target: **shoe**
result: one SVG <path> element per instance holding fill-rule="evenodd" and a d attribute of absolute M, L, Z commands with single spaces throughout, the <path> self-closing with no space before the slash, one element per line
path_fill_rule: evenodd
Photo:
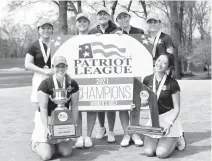
<path fill-rule="evenodd" d="M 101 139 L 105 136 L 103 135 L 106 134 L 106 128 L 105 127 L 101 127 L 99 131 L 96 136 L 96 139 Z"/>
<path fill-rule="evenodd" d="M 92 140 L 91 137 L 87 137 L 89 136 L 85 137 L 84 144 L 85 147 L 88 148 L 93 146 Z"/>
<path fill-rule="evenodd" d="M 133 134 L 132 136 L 132 140 L 133 140 L 136 146 L 138 146 L 138 147 L 143 145 L 143 142 L 138 134 Z"/>
<path fill-rule="evenodd" d="M 31 141 L 31 145 L 29 146 L 31 146 L 31 150 L 35 153 L 36 153 L 36 149 L 37 143 L 33 141 Z"/>
<path fill-rule="evenodd" d="M 78 148 L 83 148 L 84 144 L 84 139 L 81 135 L 78 139 L 77 137 L 77 140 L 75 144 L 75 147 Z"/>
<path fill-rule="evenodd" d="M 183 135 L 179 137 L 178 141 L 177 142 L 177 149 L 180 151 L 184 150 L 186 146 L 186 141 L 184 136 L 184 132 Z"/>
<path fill-rule="evenodd" d="M 114 133 L 111 131 L 109 131 L 108 134 L 108 142 L 111 143 L 115 142 L 115 140 Z"/>
<path fill-rule="evenodd" d="M 131 139 L 130 135 L 127 134 L 126 136 L 125 134 L 120 144 L 122 147 L 126 147 L 129 146 L 130 139 Z"/>

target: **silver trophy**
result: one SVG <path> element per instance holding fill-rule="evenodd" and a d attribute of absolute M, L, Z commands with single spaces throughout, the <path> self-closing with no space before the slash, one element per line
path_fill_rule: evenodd
<path fill-rule="evenodd" d="M 67 94 L 69 90 L 67 89 L 54 89 L 53 92 L 53 97 L 50 97 L 50 98 L 57 106 L 54 111 L 53 110 L 50 117 L 51 117 L 49 124 L 49 128 L 51 133 L 51 140 L 60 139 L 64 139 L 76 137 L 76 132 L 75 128 L 76 124 L 73 120 L 71 111 L 70 106 L 68 110 L 65 105 L 69 100 L 70 98 L 69 96 L 69 99 Z"/>

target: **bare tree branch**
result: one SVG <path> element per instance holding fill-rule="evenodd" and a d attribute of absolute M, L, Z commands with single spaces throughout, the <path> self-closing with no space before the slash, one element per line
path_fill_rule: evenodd
<path fill-rule="evenodd" d="M 145 12 L 142 12 L 130 9 L 130 12 L 134 13 L 137 17 L 144 19 L 146 19 L 146 18 L 139 15 L 139 13 L 142 14 Z M 126 6 L 119 4 L 120 6 L 126 9 L 127 9 L 127 6 Z"/>
<path fill-rule="evenodd" d="M 112 9 L 111 16 L 112 20 L 114 20 L 114 16 L 116 7 L 118 3 L 118 0 L 117 0 L 115 1 L 114 1 L 112 5 Z"/>
<path fill-rule="evenodd" d="M 132 0 L 130 0 L 129 4 L 128 5 L 127 9 L 129 12 L 132 4 Z"/>
<path fill-rule="evenodd" d="M 138 1 L 140 2 L 144 11 L 145 17 L 146 18 L 147 17 L 147 13 L 145 1 L 143 0 Z"/>
<path fill-rule="evenodd" d="M 105 0 L 103 0 L 103 6 L 106 7 L 106 3 Z"/>
<path fill-rule="evenodd" d="M 55 3 L 58 7 L 59 5 L 58 1 L 52 0 L 54 4 Z"/>

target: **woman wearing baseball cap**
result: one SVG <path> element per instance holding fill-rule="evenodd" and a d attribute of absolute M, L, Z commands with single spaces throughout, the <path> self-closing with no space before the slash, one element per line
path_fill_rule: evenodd
<path fill-rule="evenodd" d="M 82 147 L 88 148 L 93 146 L 93 143 L 91 137 L 92 133 L 95 123 L 97 115 L 97 113 L 95 112 L 87 112 L 87 136 L 84 138 L 82 135 L 82 112 L 80 112 L 78 113 L 77 128 L 77 132 L 79 137 L 77 139 L 75 145 L 76 148 L 84 148 Z M 78 35 L 87 35 L 89 30 L 90 25 L 90 21 L 89 16 L 85 13 L 81 13 L 76 16 L 76 26 L 78 30 Z"/>
<path fill-rule="evenodd" d="M 132 26 L 130 24 L 131 16 L 127 10 L 128 9 L 121 8 L 119 10 L 118 8 L 115 14 L 114 19 L 117 23 L 118 23 L 119 27 L 118 29 L 113 32 L 113 33 L 122 34 L 144 34 L 143 30 Z"/>
<path fill-rule="evenodd" d="M 32 43 L 28 48 L 28 50 L 25 59 L 25 68 L 34 72 L 34 74 L 32 80 L 32 88 L 31 101 L 36 103 L 37 105 L 37 89 L 41 82 L 43 80 L 53 74 L 52 70 L 51 69 L 51 59 L 50 42 L 50 38 L 53 33 L 53 25 L 50 20 L 46 18 L 43 18 L 39 20 L 37 26 L 39 37 L 39 39 Z"/>
<path fill-rule="evenodd" d="M 156 13 L 149 13 L 147 16 L 146 23 L 147 21 L 148 31 L 149 33 L 153 39 L 151 40 L 154 40 L 153 51 L 152 49 L 153 60 L 155 61 L 161 54 L 162 53 L 172 54 L 174 53 L 173 48 L 174 50 L 174 47 L 171 36 L 168 35 L 161 31 L 161 21 Z M 173 55 L 172 56 L 173 58 Z"/>
<path fill-rule="evenodd" d="M 119 25 L 120 27 L 116 30 L 113 32 L 120 35 L 125 34 L 142 34 L 144 33 L 143 30 L 136 28 L 130 25 L 130 21 L 131 17 L 129 13 L 126 9 L 122 8 L 121 9 L 117 9 L 116 14 L 115 12 L 115 17 L 114 17 L 116 21 Z M 124 132 L 124 136 L 120 144 L 122 147 L 126 147 L 130 145 L 129 144 L 131 139 L 131 137 L 134 142 L 136 146 L 141 146 L 143 145 L 143 141 L 141 139 L 138 134 L 134 133 L 131 136 L 126 130 L 129 124 L 129 115 L 128 111 L 119 111 L 119 115 L 122 126 Z"/>
<path fill-rule="evenodd" d="M 76 81 L 66 74 L 68 66 L 65 57 L 61 56 L 55 56 L 52 66 L 52 68 L 54 75 L 42 81 L 39 86 L 37 92 L 37 97 L 39 105 L 38 111 L 36 111 L 34 119 L 35 127 L 33 131 L 31 140 L 32 142 L 31 146 L 32 150 L 38 154 L 42 160 L 47 160 L 51 159 L 56 152 L 65 157 L 70 156 L 72 152 L 73 142 L 69 139 L 60 139 L 53 141 L 48 138 L 52 135 L 48 125 L 49 120 L 52 112 L 57 106 L 50 98 L 50 95 L 53 99 L 54 95 L 53 91 L 60 88 L 67 89 L 72 89 L 67 92 L 67 97 L 71 99 L 64 105 L 69 109 L 71 106 L 73 122 L 77 122 L 78 113 L 79 91 L 79 87 Z"/>
<path fill-rule="evenodd" d="M 161 21 L 158 16 L 158 14 L 152 12 L 148 14 L 147 17 L 146 21 L 148 26 L 148 31 L 153 39 L 153 47 L 152 54 L 154 63 L 160 55 L 165 53 L 171 56 L 172 61 L 174 61 L 174 47 L 171 36 L 168 35 L 161 31 Z M 177 144 L 179 150 L 183 150 L 185 148 L 186 144 L 186 142 L 184 136 L 184 131 L 181 137 L 180 136 Z M 167 69 L 167 74 L 171 76 L 172 74 L 172 73 L 170 69 L 174 69 L 174 63 L 171 68 L 168 70 Z"/>
<path fill-rule="evenodd" d="M 100 7 L 97 12 L 96 15 L 97 13 L 97 18 L 99 23 L 100 24 L 90 30 L 89 33 L 90 34 L 109 34 L 113 32 L 113 31 L 117 29 L 116 25 L 111 21 L 110 13 L 109 12 L 107 8 L 105 7 Z"/>
<path fill-rule="evenodd" d="M 95 35 L 104 34 L 110 34 L 117 29 L 116 25 L 111 21 L 111 17 L 109 12 L 107 8 L 105 7 L 100 7 L 97 12 L 97 17 L 99 24 L 100 25 L 98 25 L 89 31 L 89 34 L 97 34 Z M 114 128 L 116 113 L 117 112 L 109 111 L 111 112 L 107 112 L 108 126 L 109 126 L 108 139 L 107 141 L 110 143 L 116 142 L 115 141 L 115 137 L 113 132 Z M 106 133 L 105 122 L 105 112 L 98 112 L 98 118 L 100 126 L 100 130 L 97 132 L 96 139 L 102 139 Z"/>

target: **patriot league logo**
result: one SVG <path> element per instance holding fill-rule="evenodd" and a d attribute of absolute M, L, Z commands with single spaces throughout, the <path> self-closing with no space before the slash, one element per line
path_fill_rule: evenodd
<path fill-rule="evenodd" d="M 86 43 L 81 45 L 79 45 L 79 59 L 75 60 L 75 73 L 76 75 L 89 74 L 121 74 L 132 73 L 131 65 L 132 61 L 131 57 L 126 55 L 126 48 L 120 48 L 113 44 L 104 44 L 101 42 L 94 42 L 90 43 Z"/>

